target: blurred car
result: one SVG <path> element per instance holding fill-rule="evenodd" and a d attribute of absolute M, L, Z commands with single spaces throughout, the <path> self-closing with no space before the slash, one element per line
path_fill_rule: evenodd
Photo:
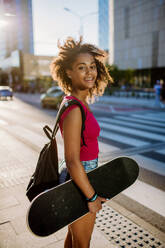
<path fill-rule="evenodd" d="M 12 100 L 13 96 L 13 92 L 12 88 L 11 88 L 8 86 L 0 86 L 0 101 L 2 99 L 6 99 L 7 101 L 8 97 Z"/>
<path fill-rule="evenodd" d="M 46 93 L 41 94 L 40 98 L 41 104 L 43 108 L 49 107 L 53 107 L 57 109 L 58 109 L 62 100 L 63 95 L 64 97 L 64 92 L 61 90 L 59 86 L 54 86 L 50 88 L 46 91 Z"/>

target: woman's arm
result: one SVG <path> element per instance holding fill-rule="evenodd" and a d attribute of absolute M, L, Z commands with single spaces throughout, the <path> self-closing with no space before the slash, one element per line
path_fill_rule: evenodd
<path fill-rule="evenodd" d="M 73 180 L 83 193 L 84 194 L 86 198 L 90 198 L 94 195 L 95 191 L 89 181 L 83 166 L 80 161 L 81 136 L 82 118 L 80 109 L 77 107 L 70 111 L 65 118 L 63 122 L 63 128 L 64 146 L 65 158 L 67 167 L 71 176 Z M 89 210 L 92 212 L 96 212 L 101 209 L 101 201 L 106 201 L 104 200 L 106 199 L 99 197 L 93 202 L 88 203 Z"/>

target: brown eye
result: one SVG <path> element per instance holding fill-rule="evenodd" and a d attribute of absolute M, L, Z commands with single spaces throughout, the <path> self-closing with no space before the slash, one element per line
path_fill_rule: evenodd
<path fill-rule="evenodd" d="M 80 70 L 84 70 L 86 68 L 82 66 L 81 66 L 77 68 Z"/>
<path fill-rule="evenodd" d="M 94 70 L 96 69 L 96 65 L 94 65 L 90 67 L 93 71 Z"/>

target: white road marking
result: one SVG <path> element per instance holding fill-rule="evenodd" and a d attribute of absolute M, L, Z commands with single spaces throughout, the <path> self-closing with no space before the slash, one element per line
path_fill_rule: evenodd
<path fill-rule="evenodd" d="M 160 175 L 165 176 L 165 163 L 149 158 L 146 157 L 142 155 L 133 155 L 132 158 L 135 159 L 140 166 L 141 167 L 149 171 L 151 171 L 155 173 Z"/>
<path fill-rule="evenodd" d="M 155 126 L 162 127 L 160 128 L 165 128 L 165 124 L 159 122 L 155 120 L 156 121 L 145 120 L 138 118 L 140 119 L 131 117 L 119 116 L 115 116 L 115 119 L 125 120 L 126 122 L 130 121 L 134 121 L 140 123 L 152 125 L 153 124 Z"/>
<path fill-rule="evenodd" d="M 111 131 L 112 133 L 112 130 L 117 131 L 124 132 L 122 133 L 132 134 L 140 137 L 140 136 L 142 137 L 154 139 L 154 140 L 165 141 L 165 136 L 159 135 L 160 134 L 155 134 L 150 132 L 139 130 L 123 127 L 119 127 L 115 125 L 109 124 L 103 122 L 99 122 L 99 125 L 103 128 L 111 129 Z"/>
<path fill-rule="evenodd" d="M 159 127 L 154 127 L 150 125 L 151 126 L 147 125 L 148 126 L 141 124 L 133 123 L 129 122 L 123 123 L 121 120 L 112 119 L 108 118 L 98 118 L 99 123 L 103 123 L 105 121 L 107 123 L 111 124 L 115 124 L 119 126 L 119 130 L 120 130 L 120 126 L 123 126 L 121 125 L 125 124 L 129 127 L 138 128 L 143 128 L 141 129 L 153 132 L 155 131 L 156 132 L 160 132 L 165 134 L 165 130 L 164 128 L 160 129 Z"/>
<path fill-rule="evenodd" d="M 106 131 L 102 129 L 100 133 L 100 136 L 107 139 L 117 141 L 121 143 L 131 145 L 137 147 L 147 145 L 150 143 L 142 141 L 141 141 L 135 138 L 128 137 L 113 133 L 110 131 Z"/>
<path fill-rule="evenodd" d="M 157 121 L 157 122 L 161 121 L 161 123 L 163 119 L 165 122 L 165 118 L 161 117 L 163 116 L 159 117 L 161 116 L 151 115 L 143 115 L 143 116 L 136 114 L 131 115 L 134 117 L 150 120 L 153 121 Z"/>
<path fill-rule="evenodd" d="M 136 181 L 131 187 L 130 187 L 122 192 L 125 195 L 138 202 L 148 208 L 161 215 L 165 217 L 165 192 L 141 181 L 137 180 Z"/>

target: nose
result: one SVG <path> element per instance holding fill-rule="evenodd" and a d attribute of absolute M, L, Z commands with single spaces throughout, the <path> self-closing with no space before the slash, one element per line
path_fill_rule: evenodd
<path fill-rule="evenodd" d="M 92 71 L 93 70 L 89 67 L 87 67 L 86 70 L 86 74 L 90 74 Z"/>

